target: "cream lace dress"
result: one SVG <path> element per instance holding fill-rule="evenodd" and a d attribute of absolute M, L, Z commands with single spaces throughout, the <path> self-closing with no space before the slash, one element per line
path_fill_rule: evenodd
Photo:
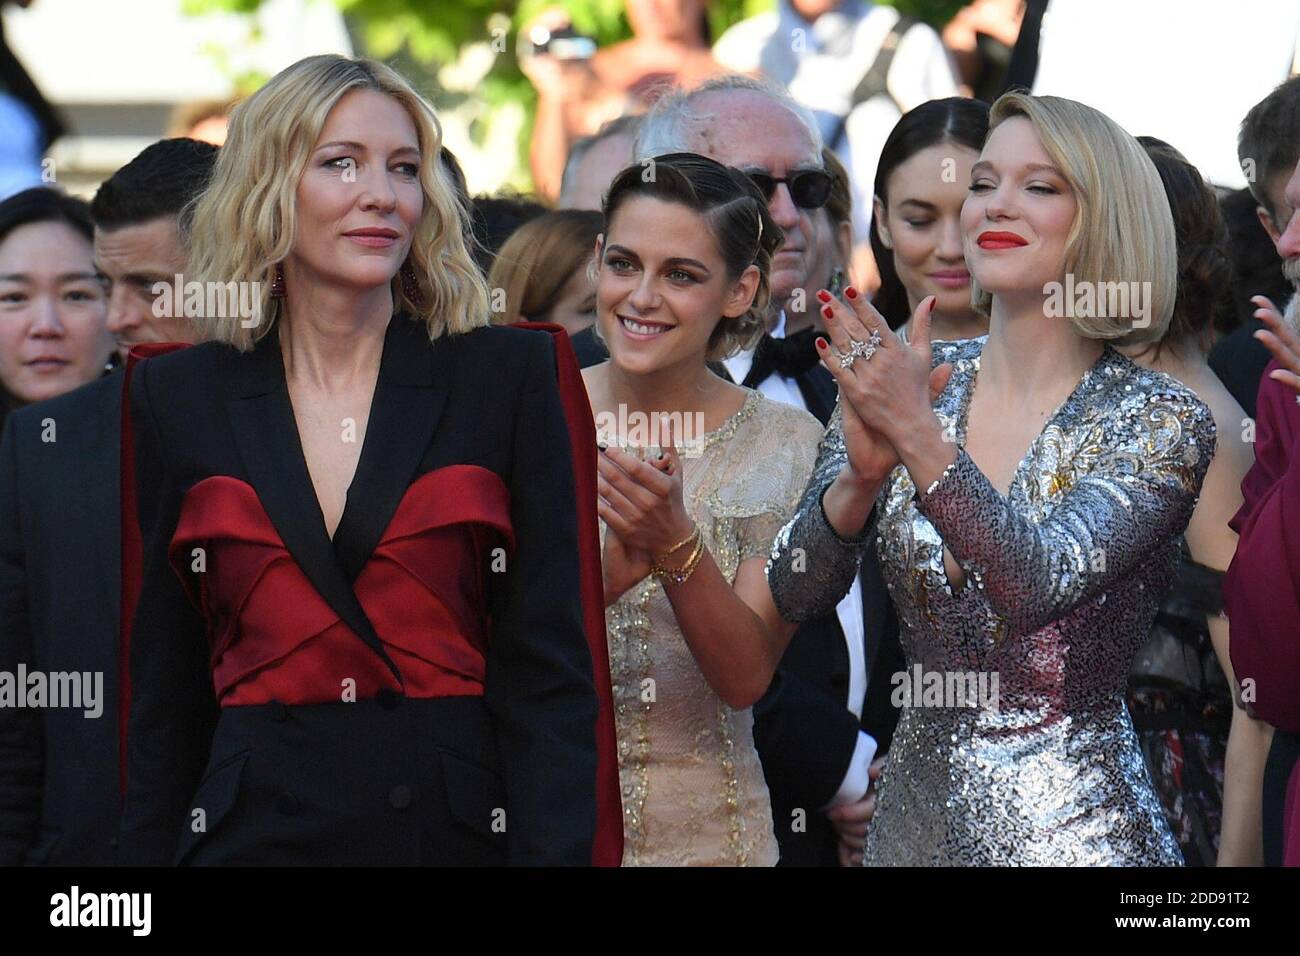
<path fill-rule="evenodd" d="M 753 739 L 751 711 L 730 709 L 708 685 L 679 629 L 671 604 L 658 580 L 651 575 L 623 595 L 606 613 L 616 716 L 625 831 L 624 865 L 775 865 L 778 855 L 768 792 Z M 776 532 L 791 518 L 812 469 L 823 428 L 809 413 L 750 392 L 739 412 L 704 437 L 699 457 L 683 457 L 684 501 L 723 577 L 732 584 L 742 561 L 768 555 Z"/>

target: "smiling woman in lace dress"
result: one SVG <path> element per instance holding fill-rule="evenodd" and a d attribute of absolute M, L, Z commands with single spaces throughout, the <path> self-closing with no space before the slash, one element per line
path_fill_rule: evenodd
<path fill-rule="evenodd" d="M 605 201 L 606 229 L 596 249 L 598 327 L 612 358 L 584 372 L 597 423 L 632 422 L 626 433 L 611 425 L 603 431 L 599 483 L 608 628 L 625 820 L 625 865 L 774 865 L 778 854 L 767 786 L 753 741 L 751 706 L 765 691 L 794 628 L 779 618 L 762 569 L 774 534 L 789 518 L 811 470 L 821 426 L 811 415 L 731 384 L 713 373 L 706 364 L 753 343 L 763 329 L 771 257 L 784 239 L 756 186 L 740 172 L 692 153 L 656 157 L 651 178 L 639 164 L 617 176 Z M 636 433 L 641 414 L 650 422 L 692 423 L 691 430 L 655 424 Z"/>

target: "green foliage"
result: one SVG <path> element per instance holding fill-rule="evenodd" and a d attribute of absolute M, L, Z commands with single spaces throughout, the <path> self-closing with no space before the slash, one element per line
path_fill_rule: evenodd
<path fill-rule="evenodd" d="M 404 49 L 415 61 L 428 65 L 450 62 L 465 44 L 490 39 L 489 19 L 494 13 L 509 16 L 512 32 L 548 7 L 559 6 L 567 11 L 577 30 L 606 45 L 628 38 L 632 34 L 624 11 L 626 0 L 314 0 L 336 4 L 362 39 L 368 54 L 384 59 Z M 776 0 L 714 0 L 709 5 L 709 20 L 715 38 L 739 20 L 773 8 Z M 882 0 L 935 25 L 943 25 L 963 4 L 963 0 Z M 184 9 L 191 14 L 216 12 L 255 13 L 265 0 L 184 0 Z M 504 58 L 500 68 L 508 71 L 513 65 L 513 55 Z"/>
<path fill-rule="evenodd" d="M 886 4 L 898 8 L 901 12 L 918 18 L 940 29 L 953 17 L 959 9 L 967 4 L 968 0 L 885 0 Z"/>
<path fill-rule="evenodd" d="M 505 43 L 488 73 L 473 91 L 489 116 L 508 102 L 522 105 L 530 116 L 519 145 L 521 169 L 527 169 L 526 157 L 536 96 L 531 85 L 520 71 L 516 57 L 516 40 L 520 27 L 546 8 L 558 6 L 566 10 L 576 30 L 605 46 L 630 38 L 631 30 L 625 12 L 625 0 L 312 0 L 336 5 L 343 13 L 361 53 L 390 61 L 441 107 L 463 103 L 465 94 L 440 89 L 433 79 L 439 67 L 455 62 L 461 51 L 472 43 Z M 714 40 L 733 24 L 774 7 L 775 0 L 711 0 L 708 15 Z M 963 5 L 963 0 L 881 0 L 939 27 Z M 254 14 L 265 0 L 184 0 L 184 9 L 191 14 L 222 12 Z M 266 77 L 234 76 L 237 86 L 246 93 Z M 471 134 L 485 129 L 480 119 L 470 124 Z"/>

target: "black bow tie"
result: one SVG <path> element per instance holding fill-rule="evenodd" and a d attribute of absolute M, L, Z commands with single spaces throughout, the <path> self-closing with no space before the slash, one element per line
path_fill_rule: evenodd
<path fill-rule="evenodd" d="M 765 332 L 754 354 L 751 367 L 742 384 L 747 387 L 755 388 L 774 373 L 786 378 L 798 378 L 818 364 L 819 358 L 815 345 L 817 330 L 812 326 L 785 338 L 774 338 Z"/>

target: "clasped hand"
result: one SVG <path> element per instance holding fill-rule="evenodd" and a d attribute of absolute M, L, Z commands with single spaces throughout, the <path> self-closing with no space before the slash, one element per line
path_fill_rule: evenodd
<path fill-rule="evenodd" d="M 664 448 L 662 458 L 645 460 L 612 446 L 598 456 L 598 514 L 607 526 L 602 558 L 607 606 L 649 574 L 655 559 L 662 557 L 691 534 L 693 523 L 684 506 L 681 461 L 674 446 Z"/>
<path fill-rule="evenodd" d="M 900 462 L 902 446 L 922 429 L 940 427 L 932 404 L 951 376 L 952 368 L 947 362 L 931 369 L 930 319 L 936 297 L 928 297 L 920 302 L 912 317 L 910 342 L 903 341 L 888 325 L 884 318 L 853 286 L 846 289 L 847 305 L 823 290 L 818 293 L 832 348 L 820 339 L 817 346 L 822 363 L 838 382 L 843 431 L 851 470 L 861 482 L 879 482 Z M 881 340 L 871 357 L 858 357 L 847 369 L 841 365 L 840 356 L 849 353 L 854 341 L 868 343 L 874 330 Z"/>

